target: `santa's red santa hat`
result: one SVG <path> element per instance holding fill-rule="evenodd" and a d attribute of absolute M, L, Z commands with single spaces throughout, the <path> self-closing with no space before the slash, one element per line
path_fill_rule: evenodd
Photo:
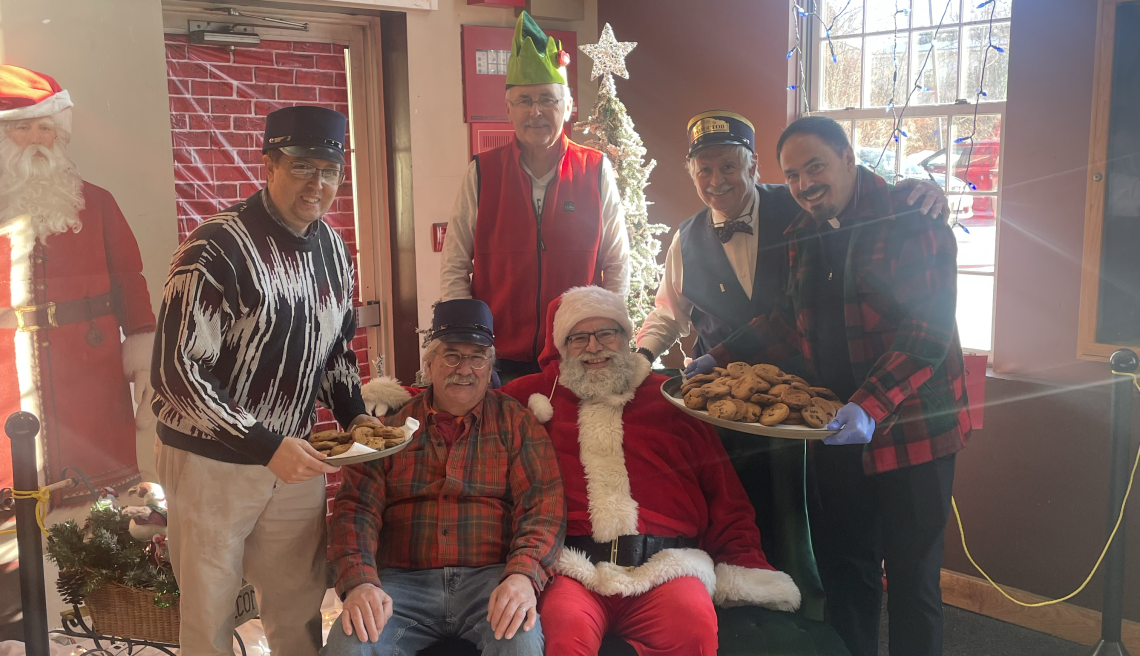
<path fill-rule="evenodd" d="M 55 79 L 47 75 L 16 66 L 8 65 L 0 65 L 0 121 L 13 121 L 49 117 L 55 121 L 56 129 L 69 135 L 71 131 L 71 114 L 70 109 L 73 105 L 67 90 L 63 89 Z"/>

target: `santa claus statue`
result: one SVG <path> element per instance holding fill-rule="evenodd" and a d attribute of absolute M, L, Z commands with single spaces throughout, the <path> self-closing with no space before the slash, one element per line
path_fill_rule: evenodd
<path fill-rule="evenodd" d="M 138 245 L 111 193 L 83 180 L 66 151 L 72 135 L 71 99 L 52 77 L 14 66 L 2 65 L 0 71 L 0 421 L 19 409 L 33 413 L 41 420 L 38 455 L 42 481 L 50 483 L 63 478 L 60 471 L 69 466 L 81 467 L 96 487 L 123 485 L 139 477 L 136 430 L 153 445 L 153 416 L 150 412 L 149 368 L 155 324 Z M 0 448 L 0 487 L 12 485 L 12 465 L 8 448 Z"/>

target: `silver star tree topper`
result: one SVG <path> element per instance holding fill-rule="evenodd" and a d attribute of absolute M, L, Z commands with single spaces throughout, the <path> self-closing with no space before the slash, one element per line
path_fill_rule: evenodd
<path fill-rule="evenodd" d="M 630 79 L 624 59 L 636 46 L 637 42 L 616 42 L 611 25 L 607 23 L 603 28 L 599 42 L 595 44 L 580 45 L 579 48 L 594 61 L 591 76 L 592 80 L 608 74 L 615 74 L 625 79 Z"/>

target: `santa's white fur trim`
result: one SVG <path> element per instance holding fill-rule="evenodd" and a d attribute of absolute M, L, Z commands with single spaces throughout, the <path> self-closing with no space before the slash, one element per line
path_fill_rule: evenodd
<path fill-rule="evenodd" d="M 551 402 L 545 395 L 538 393 L 534 393 L 529 397 L 527 405 L 530 410 L 541 424 L 547 423 L 553 416 L 553 408 Z"/>
<path fill-rule="evenodd" d="M 12 121 L 51 116 L 73 106 L 68 90 L 62 90 L 35 104 L 6 110 L 0 110 L 0 121 Z"/>
<path fill-rule="evenodd" d="M 715 591 L 712 599 L 717 606 L 726 607 L 746 605 L 755 605 L 779 611 L 795 611 L 800 607 L 801 594 L 791 577 L 786 573 L 774 570 L 755 569 L 720 563 L 715 566 Z"/>
<path fill-rule="evenodd" d="M 627 338 L 633 338 L 633 330 L 624 297 L 597 286 L 574 287 L 563 294 L 553 322 L 553 337 L 562 357 L 566 358 L 565 341 L 572 327 L 584 319 L 602 317 L 615 321 L 625 331 Z"/>
<path fill-rule="evenodd" d="M 121 347 L 121 354 L 123 370 L 128 379 L 132 379 L 136 373 L 150 370 L 151 365 L 154 337 L 154 332 L 134 334 L 126 337 Z"/>
<path fill-rule="evenodd" d="M 361 395 L 367 411 L 375 416 L 383 416 L 401 407 L 411 399 L 411 394 L 403 388 L 399 381 L 392 377 L 383 376 L 374 378 L 361 386 Z"/>
<path fill-rule="evenodd" d="M 656 554 L 640 567 L 628 569 L 606 562 L 594 564 L 581 552 L 567 546 L 562 552 L 557 568 L 558 572 L 577 581 L 590 590 L 603 596 L 620 595 L 624 597 L 640 595 L 668 581 L 685 576 L 697 577 L 712 597 L 716 586 L 716 576 L 711 558 L 703 551 L 695 549 L 667 549 Z"/>

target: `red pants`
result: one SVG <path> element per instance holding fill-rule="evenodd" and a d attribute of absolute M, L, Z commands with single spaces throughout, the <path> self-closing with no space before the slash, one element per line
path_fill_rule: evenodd
<path fill-rule="evenodd" d="M 572 578 L 556 575 L 540 596 L 539 607 L 547 654 L 562 656 L 597 656 L 604 636 L 608 633 L 616 634 L 633 646 L 640 656 L 715 656 L 717 652 L 717 618 L 713 604 L 704 585 L 695 577 L 684 577 L 671 580 L 639 596 L 629 597 L 597 595 Z"/>

